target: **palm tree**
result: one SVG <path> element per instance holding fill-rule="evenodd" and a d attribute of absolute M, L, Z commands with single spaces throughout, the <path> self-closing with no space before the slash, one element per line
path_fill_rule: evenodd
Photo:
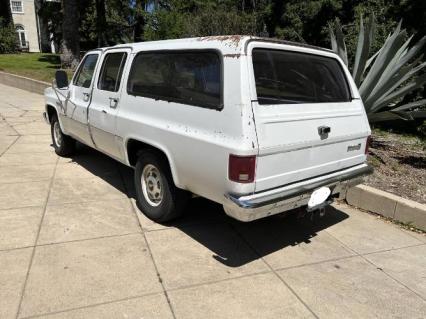
<path fill-rule="evenodd" d="M 79 13 L 78 0 L 62 0 L 63 19 L 62 30 L 63 34 L 62 49 L 61 60 L 63 67 L 67 67 L 76 68 L 79 62 L 80 58 L 80 47 L 79 24 Z"/>

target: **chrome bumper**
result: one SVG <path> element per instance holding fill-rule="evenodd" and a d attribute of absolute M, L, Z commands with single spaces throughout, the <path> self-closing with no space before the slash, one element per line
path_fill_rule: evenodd
<path fill-rule="evenodd" d="M 241 221 L 250 221 L 279 213 L 302 206 L 307 205 L 312 192 L 319 187 L 326 186 L 331 189 L 331 196 L 335 197 L 339 194 L 345 194 L 347 189 L 363 182 L 363 177 L 372 173 L 373 169 L 368 164 L 362 164 L 347 169 L 295 183 L 263 192 L 246 195 L 225 194 L 226 200 L 224 206 L 225 212 L 230 216 Z"/>

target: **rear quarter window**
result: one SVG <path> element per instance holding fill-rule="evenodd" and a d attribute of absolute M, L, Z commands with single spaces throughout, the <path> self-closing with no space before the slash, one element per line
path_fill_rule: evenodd
<path fill-rule="evenodd" d="M 222 88 L 221 61 L 218 53 L 211 51 L 157 51 L 153 52 L 142 52 L 137 55 L 133 62 L 128 81 L 127 90 L 129 94 L 133 95 L 174 102 L 210 108 L 218 109 L 222 109 Z"/>
<path fill-rule="evenodd" d="M 343 70 L 339 62 L 333 58 L 310 54 L 282 50 L 260 49 L 254 49 L 252 58 L 256 85 L 257 98 L 259 104 L 283 104 L 306 103 L 347 102 L 351 99 L 348 83 Z"/>

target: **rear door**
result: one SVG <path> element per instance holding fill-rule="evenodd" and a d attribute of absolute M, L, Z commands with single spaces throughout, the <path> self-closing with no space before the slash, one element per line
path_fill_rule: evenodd
<path fill-rule="evenodd" d="M 365 151 L 366 140 L 370 130 L 363 106 L 353 82 L 348 78 L 349 74 L 340 61 L 332 53 L 286 45 L 252 43 L 248 49 L 249 58 L 252 75 L 252 106 L 255 118 L 259 149 L 256 172 L 256 191 L 268 189 L 315 177 L 362 163 L 366 160 Z"/>
<path fill-rule="evenodd" d="M 95 89 L 94 87 L 92 102 L 89 109 L 89 116 L 90 128 L 94 142 L 97 148 L 110 155 L 117 158 L 121 157 L 116 137 L 116 119 L 120 101 L 122 86 L 122 80 L 127 61 L 130 54 L 130 49 L 115 49 L 106 51 L 103 55 L 100 65 L 101 65 L 99 74 L 96 79 Z"/>

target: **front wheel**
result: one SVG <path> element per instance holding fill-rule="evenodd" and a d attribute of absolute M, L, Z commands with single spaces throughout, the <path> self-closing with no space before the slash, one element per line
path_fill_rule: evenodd
<path fill-rule="evenodd" d="M 58 118 L 56 114 L 52 116 L 51 123 L 51 132 L 52 140 L 55 151 L 56 154 L 60 156 L 66 156 L 70 155 L 74 152 L 75 148 L 75 140 L 70 137 L 66 135 L 62 132 Z"/>
<path fill-rule="evenodd" d="M 163 156 L 156 152 L 150 151 L 143 151 L 139 157 L 135 168 L 134 181 L 135 185 L 137 202 L 142 211 L 147 217 L 156 222 L 168 222 L 181 216 L 188 200 L 190 198 L 189 193 L 176 187 L 173 181 L 168 163 Z"/>

